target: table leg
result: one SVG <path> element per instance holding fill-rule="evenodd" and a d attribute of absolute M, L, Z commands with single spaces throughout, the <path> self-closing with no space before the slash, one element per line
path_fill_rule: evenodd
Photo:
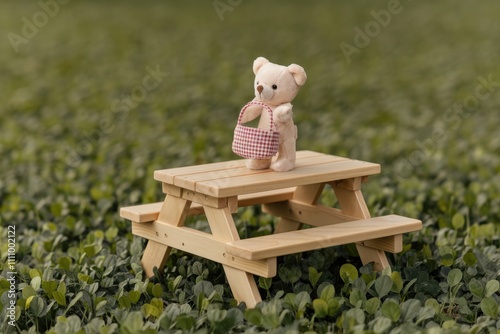
<path fill-rule="evenodd" d="M 190 201 L 170 195 L 167 195 L 165 199 L 159 214 L 158 220 L 175 226 L 181 226 L 184 222 L 191 203 Z M 163 270 L 165 264 L 171 251 L 171 247 L 162 244 L 151 240 L 149 240 L 142 257 L 141 262 L 147 277 L 151 277 L 154 276 L 153 268 L 156 267 L 160 270 Z"/>
<path fill-rule="evenodd" d="M 360 244 L 356 244 L 356 247 L 363 264 L 367 264 L 371 262 L 373 263 L 373 270 L 377 271 L 381 271 L 385 268 L 389 266 L 389 261 L 388 263 L 387 257 L 384 251 L 367 247 Z"/>
<path fill-rule="evenodd" d="M 293 198 L 295 200 L 305 204 L 315 204 L 318 200 L 324 187 L 324 184 L 320 183 L 318 184 L 306 185 L 297 187 L 294 193 Z M 289 231 L 298 230 L 302 227 L 302 223 L 289 219 L 281 217 L 278 222 L 274 233 L 280 233 Z"/>
<path fill-rule="evenodd" d="M 335 182 L 331 184 L 332 186 L 343 213 L 361 219 L 367 219 L 371 217 L 367 206 L 361 191 L 361 184 L 362 178 L 355 178 L 348 180 L 344 180 L 340 182 Z M 367 247 L 356 243 L 356 245 L 358 252 L 363 264 L 374 262 L 374 270 L 379 271 L 389 266 L 388 260 L 384 251 Z"/>
<path fill-rule="evenodd" d="M 256 304 L 262 300 L 256 283 L 253 275 L 244 271 L 227 265 L 223 265 L 224 270 L 233 295 L 236 300 L 245 302 L 248 307 L 253 308 Z M 218 209 L 206 206 L 204 206 L 205 213 L 213 235 L 218 238 L 225 241 L 234 241 L 240 239 L 235 226 L 234 221 L 231 215 L 231 211 L 229 207 Z"/>
<path fill-rule="evenodd" d="M 141 264 L 148 278 L 154 276 L 153 268 L 156 267 L 161 271 L 164 267 L 166 262 L 170 251 L 170 247 L 154 241 L 153 240 L 149 240 L 144 251 L 141 261 Z"/>

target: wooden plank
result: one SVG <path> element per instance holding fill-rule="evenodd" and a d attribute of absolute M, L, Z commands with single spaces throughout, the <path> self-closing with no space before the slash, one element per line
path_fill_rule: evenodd
<path fill-rule="evenodd" d="M 359 186 L 358 188 L 356 185 L 355 190 L 351 189 L 349 190 L 350 186 L 346 186 L 346 183 L 341 182 L 337 183 L 333 181 L 331 184 L 341 208 L 343 212 L 348 215 L 356 217 L 360 219 L 365 219 L 370 217 L 370 214 Z M 352 185 L 359 184 L 360 186 L 361 179 L 359 176 L 356 181 L 348 182 L 347 185 Z"/>
<path fill-rule="evenodd" d="M 264 277 L 272 277 L 276 275 L 276 259 L 252 261 L 233 256 L 227 253 L 225 249 L 226 242 L 220 240 L 209 234 L 185 226 L 175 227 L 160 221 L 145 223 L 132 223 L 132 234 L 148 239 L 148 244 L 154 245 L 159 248 L 151 248 L 152 258 L 158 256 L 168 248 L 175 248 L 205 258 L 249 272 Z M 144 266 L 152 270 L 152 266 L 148 264 Z M 154 265 L 159 262 L 153 261 Z"/>
<path fill-rule="evenodd" d="M 337 184 L 334 182 L 331 184 L 341 207 L 343 213 L 354 216 L 361 219 L 366 219 L 370 217 L 370 213 L 367 207 L 360 189 L 354 190 L 349 187 L 345 187 L 341 184 Z M 356 246 L 358 253 L 363 264 L 373 263 L 373 269 L 379 271 L 380 271 L 389 266 L 389 263 L 386 255 L 383 250 L 369 247 L 368 247 L 359 243 Z M 362 182 L 365 177 L 361 177 Z"/>
<path fill-rule="evenodd" d="M 141 264 L 144 270 L 146 277 L 150 278 L 154 276 L 153 268 L 157 267 L 161 271 L 165 265 L 169 255 L 171 249 L 165 245 L 152 240 L 149 240 L 144 251 L 141 261 Z"/>
<path fill-rule="evenodd" d="M 238 197 L 238 207 L 242 207 L 261 204 L 268 203 L 277 202 L 287 200 L 293 198 L 294 192 L 296 188 L 294 187 L 289 187 L 287 188 L 279 189 L 248 194 L 240 195 Z"/>
<path fill-rule="evenodd" d="M 211 181 L 221 186 L 224 186 L 230 184 L 232 178 L 237 177 L 255 177 L 259 178 L 261 174 L 273 174 L 277 173 L 270 169 L 258 170 L 253 170 L 246 168 L 227 168 L 222 170 L 209 171 L 205 172 L 178 176 L 174 179 L 174 184 L 187 189 L 195 189 L 195 186 L 198 182 Z M 300 159 L 296 161 L 296 168 L 300 168 L 338 161 L 349 160 L 346 158 L 333 156 L 322 154 L 318 154 L 318 155 Z"/>
<path fill-rule="evenodd" d="M 341 180 L 333 182 L 337 187 L 349 190 L 360 190 L 361 188 L 362 179 L 363 178 L 359 177 L 358 178 L 354 178 Z"/>
<path fill-rule="evenodd" d="M 298 187 L 294 193 L 293 199 L 295 201 L 307 204 L 315 204 L 318 200 L 324 188 L 324 183 L 318 183 L 316 184 L 309 184 Z"/>
<path fill-rule="evenodd" d="M 393 215 L 379 217 L 326 226 L 300 230 L 229 242 L 226 248 L 227 252 L 236 256 L 252 260 L 262 259 L 290 254 L 344 244 L 366 241 L 409 232 L 416 231 L 421 229 L 421 221 L 405 217 Z"/>
<path fill-rule="evenodd" d="M 184 190 L 182 197 L 189 200 L 203 205 L 212 207 L 217 208 L 221 208 L 229 206 L 229 201 L 232 201 L 231 197 L 226 197 L 220 198 L 198 193 L 193 191 L 188 190 Z M 237 196 L 232 196 L 235 198 Z"/>
<path fill-rule="evenodd" d="M 187 216 L 187 213 L 191 205 L 191 201 L 173 196 L 169 195 L 165 199 L 158 216 L 158 220 L 165 222 L 174 226 L 182 226 Z"/>
<path fill-rule="evenodd" d="M 165 183 L 172 184 L 174 183 L 174 178 L 177 176 L 189 175 L 198 173 L 213 172 L 229 169 L 238 168 L 245 168 L 246 160 L 231 160 L 233 161 L 228 161 L 197 165 L 180 167 L 167 169 L 159 170 L 154 171 L 154 179 Z"/>
<path fill-rule="evenodd" d="M 216 209 L 211 207 L 205 206 L 204 210 L 213 235 L 220 240 L 229 241 L 239 240 L 239 236 L 236 228 L 230 211 L 228 208 Z"/>
<path fill-rule="evenodd" d="M 320 205 L 312 205 L 299 202 L 294 199 L 287 201 L 267 204 L 263 205 L 263 212 L 278 216 L 288 222 L 303 224 L 307 224 L 313 226 L 322 226 L 335 224 L 358 220 L 358 218 L 344 214 L 341 210 Z M 402 234 L 363 242 L 362 241 L 361 245 L 379 250 L 386 251 L 393 253 L 398 253 L 402 251 Z M 285 230 L 279 230 L 282 232 L 293 230 L 292 228 Z M 290 226 L 290 223 L 285 226 Z"/>
<path fill-rule="evenodd" d="M 295 187 L 281 189 L 249 194 L 238 196 L 238 207 L 242 207 L 266 203 L 270 203 L 287 200 L 292 198 L 295 190 Z M 154 203 L 138 205 L 120 208 L 120 217 L 139 223 L 150 222 L 158 219 L 159 212 L 164 202 L 157 202 Z M 192 203 L 188 211 L 187 215 L 193 215 L 204 214 L 203 206 L 197 203 Z"/>
<path fill-rule="evenodd" d="M 254 278 L 245 270 L 240 270 L 228 265 L 223 265 L 224 270 L 233 295 L 238 301 L 242 301 L 246 303 L 248 307 L 253 307 L 262 300 Z M 225 242 L 230 242 L 240 240 L 229 208 L 216 209 L 211 207 L 205 206 L 204 208 L 213 236 Z"/>
<path fill-rule="evenodd" d="M 285 202 L 270 203 L 263 205 L 263 211 L 272 215 L 284 218 L 305 224 L 316 226 L 323 226 L 353 221 L 360 219 L 355 217 L 344 214 L 341 210 L 320 205 L 314 205 L 301 203 L 294 200 L 284 201 Z"/>
<path fill-rule="evenodd" d="M 321 183 L 348 178 L 359 177 L 380 173 L 380 165 L 356 160 L 341 160 L 328 163 L 304 167 L 298 166 L 291 171 L 280 173 L 274 172 L 262 173 L 258 175 L 248 175 L 237 177 L 232 177 L 223 184 L 218 180 L 200 181 L 196 183 L 196 191 L 216 197 L 224 197 L 275 189 L 286 187 L 297 186 L 309 184 Z"/>
<path fill-rule="evenodd" d="M 308 204 L 315 204 L 318 200 L 321 194 L 324 187 L 324 183 L 319 183 L 317 184 L 305 185 L 297 187 L 296 191 L 294 193 L 293 197 L 294 201 L 303 203 Z M 284 215 L 274 214 L 276 216 L 280 217 L 275 229 L 273 233 L 280 233 L 295 230 L 302 228 L 302 222 L 293 219 L 293 217 L 288 217 Z M 265 210 L 265 206 L 263 206 L 264 212 Z"/>
<path fill-rule="evenodd" d="M 368 240 L 360 243 L 361 246 L 365 246 L 371 248 L 386 251 L 392 253 L 398 253 L 402 251 L 403 247 L 403 241 L 402 234 L 390 236 L 373 240 Z"/>
<path fill-rule="evenodd" d="M 165 183 L 162 183 L 162 188 L 164 193 L 178 197 L 197 203 L 201 205 L 205 205 L 217 208 L 227 207 L 229 203 L 236 204 L 237 202 L 236 196 L 229 197 L 225 198 L 219 198 L 203 194 L 198 193 L 192 190 L 184 189 L 177 186 Z"/>
<path fill-rule="evenodd" d="M 172 196 L 168 196 L 165 200 L 159 214 L 159 219 L 162 219 L 166 224 L 170 224 L 172 226 L 181 226 L 184 222 L 188 210 L 190 205 L 189 201 Z M 159 270 L 163 270 L 165 264 L 168 258 L 171 248 L 167 246 L 167 247 L 158 243 L 149 241 L 141 260 L 141 264 L 142 264 L 147 277 L 152 277 L 154 274 L 152 269 L 156 266 Z"/>
<path fill-rule="evenodd" d="M 174 180 L 174 185 L 187 189 L 194 190 L 198 190 L 197 184 L 205 182 L 210 182 L 217 187 L 223 188 L 231 186 L 233 179 L 245 177 L 249 179 L 251 183 L 253 179 L 261 179 L 264 175 L 271 176 L 280 174 L 280 177 L 292 177 L 290 172 L 282 173 L 277 173 L 270 169 L 260 170 L 253 170 L 246 168 L 229 168 L 227 169 L 186 175 L 180 176 L 176 176 Z M 340 161 L 348 161 L 349 159 L 321 154 L 319 155 L 301 159 L 296 162 L 296 169 Z M 261 189 L 265 191 L 269 189 Z"/>
<path fill-rule="evenodd" d="M 386 256 L 383 250 L 381 250 L 369 247 L 365 247 L 364 245 L 358 243 L 356 246 L 358 253 L 363 264 L 373 263 L 373 270 L 377 271 L 381 271 L 386 268 L 390 265 Z"/>
<path fill-rule="evenodd" d="M 208 173 L 212 172 L 216 173 L 219 171 L 224 171 L 228 169 L 237 169 L 239 168 L 248 170 L 246 167 L 246 159 L 240 159 L 228 161 L 197 165 L 158 170 L 154 172 L 154 179 L 169 184 L 174 184 L 174 178 L 176 177 L 201 173 Z M 297 154 L 297 161 L 314 157 L 326 154 L 324 154 L 311 151 L 299 151 Z"/>
<path fill-rule="evenodd" d="M 257 285 L 253 276 L 250 272 L 246 272 L 230 266 L 224 266 L 225 274 L 234 297 L 238 302 L 244 302 L 248 308 L 254 308 L 258 303 L 262 301 Z M 276 261 L 276 258 L 273 259 Z"/>
<path fill-rule="evenodd" d="M 168 194 L 178 197 L 182 197 L 183 189 L 175 186 L 172 184 L 162 183 L 162 190 L 164 194 L 170 195 Z"/>
<path fill-rule="evenodd" d="M 120 208 L 120 217 L 139 223 L 148 222 L 156 220 L 159 214 L 163 202 L 158 202 L 154 203 L 138 205 L 124 207 Z"/>

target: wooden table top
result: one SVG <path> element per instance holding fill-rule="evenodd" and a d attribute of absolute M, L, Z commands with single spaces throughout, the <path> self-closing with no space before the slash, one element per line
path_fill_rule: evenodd
<path fill-rule="evenodd" d="M 303 185 L 328 182 L 356 177 L 361 177 L 380 173 L 380 165 L 373 163 L 309 151 L 298 151 L 295 169 L 287 172 L 276 172 L 270 169 L 262 170 L 250 170 L 245 167 L 245 159 L 191 166 L 159 170 L 154 172 L 155 180 L 206 195 L 217 197 L 228 197 Z"/>

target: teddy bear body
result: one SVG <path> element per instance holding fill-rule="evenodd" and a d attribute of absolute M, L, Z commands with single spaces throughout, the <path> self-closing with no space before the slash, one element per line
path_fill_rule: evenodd
<path fill-rule="evenodd" d="M 280 132 L 279 147 L 277 155 L 275 159 L 247 159 L 247 167 L 250 169 L 265 169 L 269 168 L 281 172 L 288 171 L 294 168 L 295 164 L 296 149 L 297 129 L 293 121 L 293 107 L 291 102 L 297 94 L 300 88 L 305 82 L 307 77 L 304 70 L 301 66 L 294 64 L 288 66 L 284 66 L 271 63 L 265 57 L 259 57 L 254 61 L 253 68 L 255 76 L 254 84 L 255 94 L 254 101 L 262 102 L 269 106 L 273 111 L 273 124 L 276 130 Z M 268 112 L 263 112 L 263 108 L 258 106 L 251 106 L 247 110 L 242 119 L 242 123 L 250 121 L 260 116 L 258 127 L 265 129 L 270 129 L 270 116 Z"/>

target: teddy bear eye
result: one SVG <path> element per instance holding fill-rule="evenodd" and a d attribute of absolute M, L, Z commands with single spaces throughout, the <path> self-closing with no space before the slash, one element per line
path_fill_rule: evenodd
<path fill-rule="evenodd" d="M 275 90 L 277 89 L 277 85 L 275 83 L 273 86 L 272 84 L 272 89 Z"/>
<path fill-rule="evenodd" d="M 259 81 L 257 81 L 256 83 L 258 86 L 259 82 Z"/>

